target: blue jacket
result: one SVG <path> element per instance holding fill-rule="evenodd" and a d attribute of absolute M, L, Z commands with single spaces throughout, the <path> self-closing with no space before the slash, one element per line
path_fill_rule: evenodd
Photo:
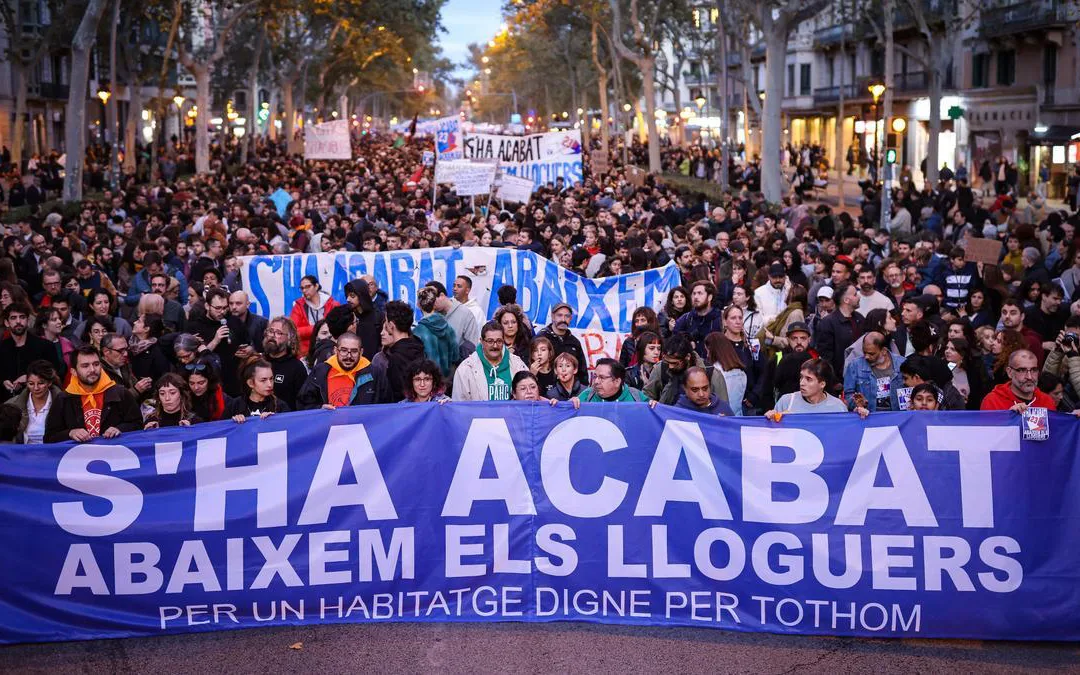
<path fill-rule="evenodd" d="M 715 394 L 710 394 L 710 400 L 708 406 L 704 407 L 696 406 L 685 394 L 681 394 L 674 407 L 681 408 L 712 415 L 727 416 L 735 416 L 729 405 Z"/>
<path fill-rule="evenodd" d="M 686 333 L 693 342 L 697 353 L 703 359 L 707 358 L 707 351 L 705 343 L 705 338 L 709 333 L 722 330 L 722 312 L 718 309 L 712 307 L 707 314 L 702 316 L 692 309 L 677 319 L 674 328 L 674 333 Z"/>
<path fill-rule="evenodd" d="M 148 271 L 144 268 L 131 278 L 129 289 L 124 299 L 124 303 L 129 306 L 136 306 L 143 295 L 152 291 Z M 166 266 L 165 275 L 176 278 L 179 284 L 179 296 L 182 304 L 187 301 L 187 281 L 182 271 L 170 266 Z"/>
<path fill-rule="evenodd" d="M 877 390 L 877 379 L 874 375 L 871 367 L 865 358 L 854 358 L 844 370 L 844 393 L 849 409 L 853 409 L 853 394 L 860 393 L 867 399 L 869 412 L 876 412 Z M 897 397 L 897 391 L 904 387 L 903 378 L 900 372 L 900 367 L 905 358 L 893 350 L 890 354 L 894 373 L 889 384 L 889 393 L 892 411 L 900 411 L 899 404 Z"/>

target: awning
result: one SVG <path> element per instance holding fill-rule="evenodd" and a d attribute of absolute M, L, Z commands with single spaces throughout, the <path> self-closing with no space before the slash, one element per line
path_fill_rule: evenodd
<path fill-rule="evenodd" d="M 1067 126 L 1063 125 L 1051 125 L 1044 128 L 1040 127 L 1033 131 L 1028 140 L 1033 144 L 1047 146 L 1058 145 L 1064 145 L 1070 143 L 1075 138 L 1080 141 L 1080 127 Z"/>

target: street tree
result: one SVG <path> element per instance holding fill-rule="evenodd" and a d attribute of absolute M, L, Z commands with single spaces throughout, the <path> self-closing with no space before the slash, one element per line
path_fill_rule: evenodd
<path fill-rule="evenodd" d="M 82 199 L 82 183 L 85 149 L 86 109 L 90 56 L 95 43 L 96 34 L 107 0 L 89 0 L 83 11 L 82 16 L 71 43 L 71 71 L 69 80 L 70 88 L 66 112 L 65 146 L 66 152 L 65 174 L 62 197 L 65 202 L 78 201 Z"/>

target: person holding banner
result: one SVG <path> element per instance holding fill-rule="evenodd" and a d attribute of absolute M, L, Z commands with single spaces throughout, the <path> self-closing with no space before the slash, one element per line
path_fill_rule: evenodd
<path fill-rule="evenodd" d="M 849 410 L 843 401 L 828 393 L 826 389 L 834 379 L 833 370 L 829 361 L 816 357 L 803 363 L 800 372 L 799 392 L 784 395 L 778 400 L 775 408 L 765 413 L 766 418 L 775 422 L 780 422 L 783 415 L 788 414 L 821 413 L 845 413 Z"/>
<path fill-rule="evenodd" d="M 248 417 L 264 417 L 277 413 L 289 411 L 289 407 L 274 395 L 274 374 L 271 364 L 258 357 L 253 357 L 241 368 L 240 377 L 247 395 L 234 399 L 230 399 L 226 405 L 225 416 L 237 423 L 244 423 Z"/>
<path fill-rule="evenodd" d="M 520 372 L 528 370 L 526 364 L 505 346 L 502 326 L 494 321 L 488 321 L 481 330 L 481 344 L 477 345 L 476 351 L 460 364 L 454 376 L 453 395 L 455 401 L 506 401 L 511 399 L 513 378 Z"/>
<path fill-rule="evenodd" d="M 400 402 L 405 403 L 422 403 L 433 402 L 442 404 L 452 401 L 444 392 L 445 385 L 439 365 L 429 359 L 422 359 L 411 363 L 406 372 L 405 383 L 405 398 Z"/>
<path fill-rule="evenodd" d="M 593 372 L 593 386 L 585 389 L 576 399 L 582 403 L 601 402 L 647 402 L 651 408 L 655 408 L 658 402 L 647 398 L 641 391 L 631 388 L 625 384 L 625 368 L 617 360 L 610 358 L 601 358 L 597 362 Z"/>
<path fill-rule="evenodd" d="M 557 303 L 551 311 L 552 322 L 540 330 L 538 334 L 550 340 L 557 354 L 568 353 L 572 354 L 578 362 L 578 380 L 583 384 L 588 383 L 588 373 L 587 362 L 580 342 L 577 337 L 570 333 L 569 328 L 573 313 L 572 307 L 566 303 Z"/>
<path fill-rule="evenodd" d="M 70 365 L 74 376 L 65 389 L 65 395 L 52 406 L 47 417 L 43 439 L 46 444 L 71 440 L 83 443 L 98 437 L 115 438 L 123 432 L 133 431 L 142 428 L 142 418 L 138 404 L 129 391 L 114 382 L 103 372 L 99 353 L 93 346 L 84 345 L 72 351 Z"/>
<path fill-rule="evenodd" d="M 577 378 L 578 362 L 575 356 L 569 353 L 564 353 L 556 356 L 554 362 L 555 383 L 548 387 L 546 394 L 547 398 L 562 401 L 575 399 L 585 388 Z"/>
<path fill-rule="evenodd" d="M 192 410 L 190 390 L 183 377 L 175 373 L 166 373 L 159 378 L 153 389 L 155 403 L 153 412 L 148 416 L 144 429 L 184 426 L 190 426 L 202 421 Z"/>
<path fill-rule="evenodd" d="M 375 388 L 370 361 L 363 357 L 360 338 L 354 333 L 346 332 L 337 339 L 334 354 L 314 368 L 304 383 L 297 397 L 297 401 L 299 409 L 314 409 L 333 410 L 340 407 L 373 403 L 375 399 Z"/>

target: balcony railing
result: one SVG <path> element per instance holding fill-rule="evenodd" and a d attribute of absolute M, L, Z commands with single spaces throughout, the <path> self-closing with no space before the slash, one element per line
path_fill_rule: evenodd
<path fill-rule="evenodd" d="M 841 88 L 840 86 L 831 86 L 833 87 L 818 88 L 813 90 L 813 99 L 815 104 L 835 103 L 839 101 Z M 857 91 L 857 85 L 853 84 L 843 85 L 845 100 L 851 100 L 866 93 Z"/>
<path fill-rule="evenodd" d="M 28 93 L 33 96 L 40 98 L 48 99 L 67 100 L 69 96 L 70 86 L 54 83 L 42 82 L 35 85 L 28 86 Z"/>
<path fill-rule="evenodd" d="M 1068 0 L 1033 0 L 984 10 L 980 16 L 981 34 L 985 37 L 1001 36 L 1063 25 L 1069 20 Z"/>
<path fill-rule="evenodd" d="M 926 91 L 928 88 L 928 73 L 921 71 L 911 72 L 896 74 L 894 78 L 894 86 L 896 91 L 905 92 L 915 92 Z"/>

